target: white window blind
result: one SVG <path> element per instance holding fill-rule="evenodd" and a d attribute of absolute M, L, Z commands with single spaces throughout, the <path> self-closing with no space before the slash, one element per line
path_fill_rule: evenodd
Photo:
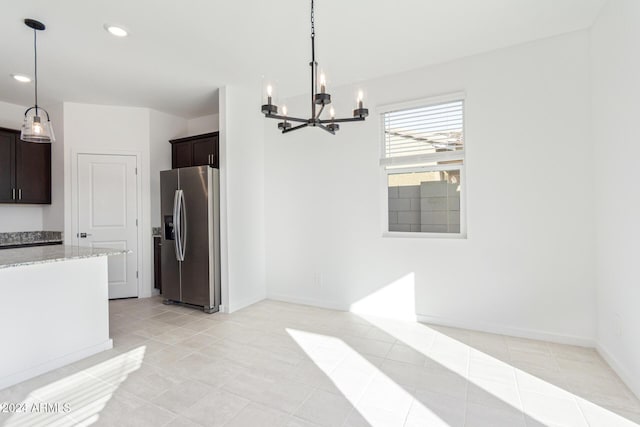
<path fill-rule="evenodd" d="M 385 164 L 392 164 L 412 162 L 431 159 L 434 157 L 452 159 L 462 159 L 464 144 L 463 126 L 464 120 L 464 100 L 453 101 L 383 113 L 384 137 L 383 158 L 381 162 Z"/>

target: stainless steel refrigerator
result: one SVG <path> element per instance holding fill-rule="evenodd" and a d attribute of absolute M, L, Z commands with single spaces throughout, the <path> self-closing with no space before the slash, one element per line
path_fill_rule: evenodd
<path fill-rule="evenodd" d="M 162 292 L 165 304 L 177 302 L 200 306 L 208 313 L 218 312 L 220 304 L 220 241 L 219 198 L 219 170 L 206 166 L 182 168 L 160 172 L 161 192 L 162 235 L 161 258 Z"/>

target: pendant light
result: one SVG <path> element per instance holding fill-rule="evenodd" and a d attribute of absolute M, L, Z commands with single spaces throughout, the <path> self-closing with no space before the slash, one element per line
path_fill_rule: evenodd
<path fill-rule="evenodd" d="M 25 112 L 23 125 L 21 131 L 21 140 L 28 142 L 43 143 L 50 143 L 55 141 L 54 133 L 51 124 L 48 111 L 38 106 L 38 86 L 37 63 L 37 31 L 42 31 L 46 28 L 44 24 L 38 21 L 31 19 L 24 19 L 25 25 L 34 30 L 34 68 L 35 102 L 34 106 L 29 108 Z M 46 121 L 42 120 L 42 113 L 46 114 Z"/>

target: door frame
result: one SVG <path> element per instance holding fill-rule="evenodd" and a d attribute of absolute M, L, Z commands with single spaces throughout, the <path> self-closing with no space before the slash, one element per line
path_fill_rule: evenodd
<path fill-rule="evenodd" d="M 141 286 L 144 281 L 144 269 L 142 244 L 143 238 L 142 233 L 144 226 L 142 211 L 142 195 L 141 162 L 142 152 L 138 151 L 122 150 L 111 150 L 71 149 L 71 236 L 69 236 L 74 245 L 79 245 L 79 191 L 78 179 L 79 161 L 79 155 L 86 155 L 123 156 L 134 156 L 136 160 L 136 215 L 138 220 L 137 231 L 137 269 L 138 273 L 137 282 L 137 297 L 140 298 L 143 293 Z"/>

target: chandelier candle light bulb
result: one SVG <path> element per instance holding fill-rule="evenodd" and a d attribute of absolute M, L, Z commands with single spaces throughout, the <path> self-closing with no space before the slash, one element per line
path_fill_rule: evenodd
<path fill-rule="evenodd" d="M 278 112 L 277 106 L 273 102 L 273 86 L 270 84 L 266 85 L 267 103 L 262 105 L 261 112 L 267 117 L 281 118 L 276 116 Z"/>
<path fill-rule="evenodd" d="M 283 131 L 287 129 L 291 128 L 291 124 L 287 122 L 287 109 L 286 105 L 282 105 L 282 114 L 283 122 L 278 123 L 278 128 Z"/>
<path fill-rule="evenodd" d="M 340 129 L 339 124 L 335 123 L 335 110 L 332 106 L 330 109 L 330 115 L 331 121 L 327 126 L 327 127 L 330 131 L 334 132 Z"/>
<path fill-rule="evenodd" d="M 363 101 L 364 95 L 362 90 L 358 90 L 357 103 L 357 107 L 353 112 L 354 117 L 361 117 L 364 121 L 364 118 L 368 116 L 368 109 L 363 107 Z"/>
<path fill-rule="evenodd" d="M 315 55 L 315 27 L 314 0 L 311 0 L 311 60 L 310 64 L 311 70 L 311 113 L 310 118 L 292 117 L 287 117 L 286 110 L 283 106 L 283 115 L 278 115 L 277 105 L 272 103 L 271 92 L 271 86 L 267 87 L 268 98 L 267 99 L 267 104 L 262 104 L 261 111 L 267 118 L 283 120 L 278 123 L 278 128 L 284 133 L 308 127 L 318 127 L 332 134 L 339 130 L 339 122 L 364 121 L 368 114 L 368 109 L 363 107 L 362 97 L 359 98 L 358 107 L 353 112 L 353 118 L 335 118 L 335 110 L 330 108 L 330 119 L 322 119 L 321 117 L 324 110 L 327 105 L 331 104 L 331 95 L 326 92 L 326 77 L 322 70 L 318 76 L 318 66 Z M 300 124 L 292 127 L 290 122 L 295 122 Z M 320 86 L 318 93 L 318 82 Z"/>

